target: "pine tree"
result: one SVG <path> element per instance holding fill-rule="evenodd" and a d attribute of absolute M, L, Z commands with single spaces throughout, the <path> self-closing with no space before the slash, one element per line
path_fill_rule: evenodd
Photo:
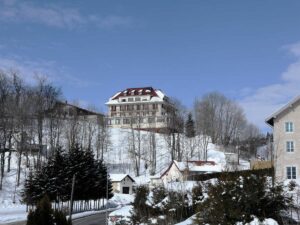
<path fill-rule="evenodd" d="M 136 195 L 133 204 L 133 210 L 131 213 L 131 220 L 133 224 L 134 225 L 135 225 L 148 222 L 147 220 L 149 217 L 149 207 L 146 203 L 149 192 L 149 190 L 147 186 L 138 186 L 136 190 Z"/>
<path fill-rule="evenodd" d="M 60 149 L 56 150 L 51 159 L 49 159 L 48 163 L 39 170 L 29 176 L 25 183 L 24 196 L 23 194 L 24 200 L 27 204 L 35 204 L 45 195 L 49 196 L 51 201 L 70 201 L 73 175 L 76 175 L 75 178 L 74 200 L 84 200 L 82 201 L 94 200 L 106 197 L 107 192 L 106 187 L 108 187 L 108 197 L 112 198 L 112 184 L 107 174 L 107 170 L 101 161 L 96 161 L 93 153 L 90 149 L 85 150 L 77 145 L 75 145 L 69 152 L 64 154 Z"/>
<path fill-rule="evenodd" d="M 30 211 L 27 217 L 27 221 L 26 225 L 71 225 L 72 223 L 73 222 L 67 220 L 65 214 L 61 211 L 53 211 L 51 205 L 50 199 L 46 196 L 45 196 L 38 202 L 37 207 L 34 211 Z"/>
<path fill-rule="evenodd" d="M 189 113 L 188 116 L 187 120 L 185 124 L 185 131 L 186 137 L 190 138 L 195 137 L 195 124 L 191 113 Z"/>
<path fill-rule="evenodd" d="M 54 224 L 53 217 L 53 212 L 52 210 L 50 201 L 48 197 L 47 196 L 43 197 L 41 201 L 40 200 L 35 211 L 31 211 L 28 215 L 27 221 L 27 225 L 52 225 Z"/>
<path fill-rule="evenodd" d="M 197 211 L 197 217 L 194 222 L 197 224 L 207 224 L 216 225 L 221 224 L 228 225 L 235 224 L 240 221 L 244 224 L 248 223 L 252 220 L 252 216 L 256 216 L 261 221 L 267 218 L 272 218 L 276 220 L 281 219 L 279 218 L 281 210 L 287 210 L 291 202 L 290 198 L 286 196 L 281 185 L 273 186 L 272 187 L 266 176 L 250 174 L 239 176 L 226 175 L 220 178 L 212 184 L 208 184 L 205 188 L 207 191 L 207 198 L 198 204 Z"/>

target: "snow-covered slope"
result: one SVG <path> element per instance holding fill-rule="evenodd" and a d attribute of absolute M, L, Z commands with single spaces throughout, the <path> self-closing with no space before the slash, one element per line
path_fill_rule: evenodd
<path fill-rule="evenodd" d="M 119 167 L 119 171 L 113 170 L 114 173 L 128 173 L 134 177 L 134 155 L 130 153 L 132 146 L 132 134 L 130 129 L 112 128 L 110 129 L 111 145 L 108 152 L 105 155 L 105 160 L 111 164 L 120 165 L 124 165 Z M 161 134 L 155 134 L 156 146 L 156 168 L 155 173 L 159 175 L 168 167 L 171 162 L 170 144 L 170 140 L 167 135 Z M 143 179 L 141 180 L 149 179 L 150 165 L 149 166 L 150 152 L 150 132 L 144 131 L 135 131 L 134 135 L 135 137 L 135 146 L 138 147 L 138 136 L 140 133 L 141 160 L 140 175 L 143 175 L 138 180 Z M 202 137 L 196 137 L 192 139 L 188 139 L 183 135 L 180 136 L 180 144 L 183 154 L 182 161 L 191 160 L 203 160 L 203 149 L 199 143 L 201 138 Z M 222 170 L 226 170 L 226 164 L 225 155 L 222 148 L 209 142 L 208 147 L 208 161 L 214 161 L 221 166 Z M 238 169 L 249 169 L 249 163 L 245 161 L 241 160 L 241 165 Z M 191 154 L 191 144 L 193 149 L 193 154 Z M 147 165 L 147 170 L 145 167 Z"/>
<path fill-rule="evenodd" d="M 24 218 L 25 212 L 25 206 L 21 204 L 21 194 L 28 169 L 26 171 L 25 161 L 25 157 L 23 157 L 20 186 L 16 188 L 17 160 L 16 153 L 13 153 L 11 163 L 11 173 L 5 173 L 2 191 L 0 189 L 0 218 L 9 217 L 10 213 L 14 212 L 16 217 Z M 130 129 L 110 128 L 110 141 L 111 143 L 108 150 L 104 155 L 104 161 L 112 165 L 117 165 L 112 172 L 125 173 L 135 176 L 134 166 L 134 155 L 130 152 L 132 148 L 132 134 Z M 144 183 L 150 181 L 150 164 L 149 162 L 151 149 L 150 140 L 150 132 L 143 131 L 139 132 L 135 131 L 134 135 L 136 140 L 136 146 L 138 146 L 137 138 L 140 133 L 141 158 L 140 173 L 141 176 L 136 178 L 137 183 Z M 156 175 L 160 175 L 169 165 L 171 163 L 170 144 L 170 140 L 165 134 L 155 134 L 156 150 L 156 167 L 155 171 Z M 183 152 L 183 161 L 188 160 L 201 160 L 201 145 L 197 144 L 200 137 L 187 140 L 182 134 L 180 142 L 181 148 Z M 217 162 L 225 171 L 226 167 L 225 155 L 220 147 L 210 143 L 208 146 L 208 160 Z M 242 160 L 242 167 L 245 169 L 249 168 L 249 163 Z M 193 149 L 194 153 L 191 157 L 191 151 L 190 144 L 193 143 Z"/>
<path fill-rule="evenodd" d="M 20 194 L 23 188 L 24 183 L 26 176 L 27 173 L 28 175 L 28 169 L 26 169 L 26 167 L 24 163 L 22 163 L 21 167 L 20 186 L 16 187 L 17 179 L 17 162 L 18 160 L 15 152 L 12 154 L 11 163 L 11 170 L 8 174 L 5 170 L 5 175 L 4 177 L 2 190 L 0 190 L 0 211 L 2 207 L 3 208 L 6 208 L 10 206 L 15 202 L 16 203 L 20 203 L 22 199 Z M 7 156 L 5 165 L 7 166 Z"/>

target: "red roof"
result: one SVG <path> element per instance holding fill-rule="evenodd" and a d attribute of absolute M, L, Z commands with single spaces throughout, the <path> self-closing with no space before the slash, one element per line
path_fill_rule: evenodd
<path fill-rule="evenodd" d="M 187 161 L 187 163 L 197 164 L 195 165 L 197 166 L 212 165 L 212 166 L 217 165 L 214 161 L 202 161 L 198 160 L 196 161 Z M 161 174 L 160 178 L 162 178 L 171 168 L 174 163 L 175 165 L 179 171 L 181 171 L 179 167 L 177 166 L 177 162 L 176 164 L 174 159 L 172 162 L 166 170 Z"/>
<path fill-rule="evenodd" d="M 130 96 L 147 95 L 150 95 L 152 97 L 156 97 L 158 96 L 155 90 L 151 87 L 143 87 L 139 88 L 127 88 L 127 89 L 122 91 L 111 100 L 119 99 L 117 98 L 121 97 Z"/>

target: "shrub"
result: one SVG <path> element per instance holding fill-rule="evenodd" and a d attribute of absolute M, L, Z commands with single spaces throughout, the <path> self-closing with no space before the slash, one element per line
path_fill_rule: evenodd
<path fill-rule="evenodd" d="M 71 221 L 66 219 L 66 217 L 65 213 L 64 213 L 61 211 L 55 210 L 54 213 L 54 219 L 55 225 L 70 225 L 72 224 Z"/>
<path fill-rule="evenodd" d="M 59 211 L 55 211 L 53 212 L 49 198 L 45 196 L 38 202 L 37 207 L 34 211 L 30 211 L 27 217 L 27 221 L 26 225 L 72 225 L 72 222 L 67 220 L 65 215 L 63 212 Z"/>
<path fill-rule="evenodd" d="M 140 186 L 136 188 L 136 195 L 133 204 L 133 210 L 131 213 L 131 220 L 134 225 L 142 223 L 147 223 L 147 219 L 149 218 L 149 207 L 146 203 L 148 197 L 149 191 L 148 187 L 146 186 Z"/>
<path fill-rule="evenodd" d="M 278 220 L 282 210 L 286 210 L 291 203 L 291 199 L 284 194 L 282 185 L 272 186 L 266 176 L 252 175 L 248 176 L 238 176 L 234 177 L 224 176 L 219 178 L 214 184 L 208 183 L 206 186 L 207 192 L 207 196 L 197 207 L 197 217 L 195 221 L 198 224 L 206 224 L 215 225 L 219 224 L 228 225 L 234 224 L 237 222 L 247 223 L 252 220 L 252 216 L 256 216 L 258 219 L 262 220 L 266 218 L 271 218 Z"/>
<path fill-rule="evenodd" d="M 30 211 L 27 218 L 27 225 L 52 225 L 54 224 L 52 214 L 53 216 L 53 212 L 51 206 L 51 202 L 50 202 L 48 197 L 46 196 L 39 201 L 39 202 L 35 211 Z"/>

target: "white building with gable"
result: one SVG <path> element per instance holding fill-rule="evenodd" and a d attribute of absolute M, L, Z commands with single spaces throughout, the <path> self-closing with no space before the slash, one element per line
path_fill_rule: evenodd
<path fill-rule="evenodd" d="M 112 183 L 113 192 L 117 193 L 126 194 L 132 194 L 133 192 L 133 185 L 135 182 L 133 178 L 127 174 L 110 174 L 110 178 Z"/>

